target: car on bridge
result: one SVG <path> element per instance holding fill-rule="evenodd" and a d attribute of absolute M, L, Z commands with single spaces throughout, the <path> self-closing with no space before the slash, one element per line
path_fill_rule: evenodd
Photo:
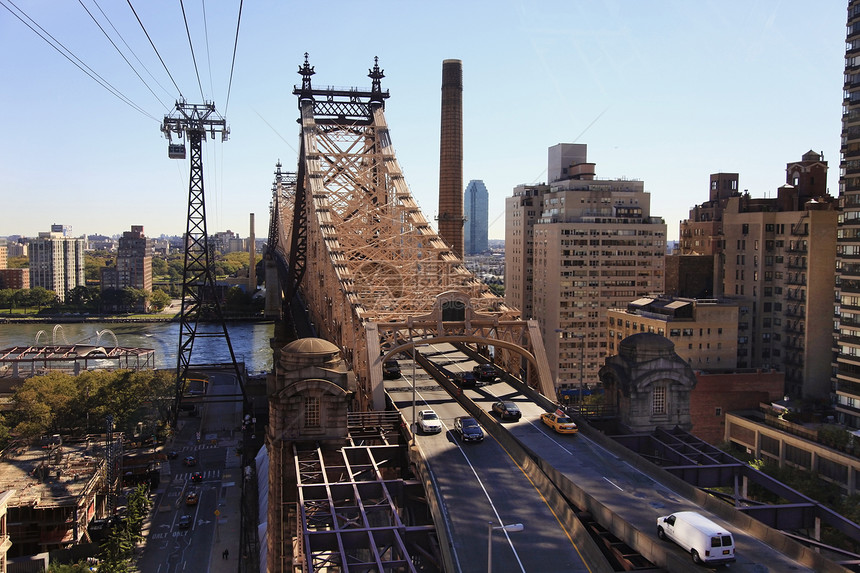
<path fill-rule="evenodd" d="M 429 434 L 438 433 L 442 432 L 442 424 L 437 414 L 432 409 L 420 410 L 417 415 L 418 425 L 422 432 Z"/>
<path fill-rule="evenodd" d="M 731 534 L 723 527 L 703 516 L 693 511 L 681 511 L 670 515 L 657 517 L 657 533 L 659 538 L 663 540 L 668 539 L 672 540 L 689 553 L 694 563 L 699 564 L 715 564 L 729 563 L 735 561 L 734 548 L 734 542 Z"/>
<path fill-rule="evenodd" d="M 554 412 L 548 412 L 541 415 L 541 419 L 543 423 L 553 429 L 556 433 L 567 434 L 574 434 L 578 432 L 578 428 L 571 418 L 561 411 L 558 410 Z"/>
<path fill-rule="evenodd" d="M 478 384 L 477 378 L 472 371 L 467 371 L 463 372 L 455 372 L 452 378 L 453 383 L 462 388 L 475 388 Z"/>
<path fill-rule="evenodd" d="M 500 400 L 494 403 L 491 408 L 492 413 L 498 416 L 502 420 L 512 420 L 516 421 L 520 419 L 522 414 L 517 405 L 511 401 Z"/>
<path fill-rule="evenodd" d="M 464 442 L 481 442 L 484 438 L 484 433 L 477 421 L 471 417 L 456 417 L 454 424 L 454 428 Z"/>
<path fill-rule="evenodd" d="M 497 373 L 495 368 L 492 364 L 486 363 L 474 367 L 473 372 L 479 381 L 486 382 L 494 382 L 497 377 Z"/>
<path fill-rule="evenodd" d="M 397 379 L 401 377 L 401 370 L 399 364 L 399 362 L 395 359 L 384 360 L 383 367 L 383 379 Z"/>

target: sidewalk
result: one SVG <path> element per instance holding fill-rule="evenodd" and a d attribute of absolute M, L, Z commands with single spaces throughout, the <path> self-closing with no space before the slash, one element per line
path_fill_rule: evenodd
<path fill-rule="evenodd" d="M 223 474 L 218 506 L 214 540 L 210 563 L 209 571 L 213 573 L 236 573 L 239 569 L 239 559 L 241 555 L 240 543 L 242 470 L 240 466 L 240 458 L 235 455 L 235 447 L 231 447 L 228 456 L 232 455 L 235 459 L 234 466 L 226 468 Z M 224 559 L 224 550 L 229 551 L 228 558 Z"/>
<path fill-rule="evenodd" d="M 241 516 L 242 476 L 241 456 L 237 455 L 237 448 L 242 447 L 241 432 L 237 432 L 234 438 L 221 437 L 219 442 L 226 447 L 225 467 L 222 477 L 216 512 L 216 520 L 214 538 L 208 572 L 213 573 L 235 573 L 239 571 L 239 560 L 242 553 L 240 545 L 241 535 Z M 227 428 L 241 427 L 243 414 L 241 402 L 237 402 L 231 417 L 222 421 Z M 238 383 L 236 380 L 232 392 L 239 393 Z M 225 559 L 225 551 L 228 552 Z"/>

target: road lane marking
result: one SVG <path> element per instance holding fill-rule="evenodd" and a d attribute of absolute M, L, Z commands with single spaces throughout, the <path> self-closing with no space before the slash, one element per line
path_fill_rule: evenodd
<path fill-rule="evenodd" d="M 603 479 L 615 487 L 620 491 L 624 491 L 621 487 L 614 483 L 609 479 L 607 477 L 603 476 Z"/>
<path fill-rule="evenodd" d="M 592 571 L 588 563 L 580 551 L 567 529 L 542 493 L 525 471 L 523 467 L 516 461 L 510 453 L 495 437 L 491 435 L 493 439 L 508 456 L 529 482 L 543 501 L 556 520 L 562 530 L 568 538 L 587 570 L 591 573 Z"/>

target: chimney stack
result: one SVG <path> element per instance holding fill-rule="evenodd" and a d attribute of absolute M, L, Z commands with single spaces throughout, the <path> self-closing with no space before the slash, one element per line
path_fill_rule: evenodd
<path fill-rule="evenodd" d="M 462 61 L 455 59 L 447 59 L 443 61 L 442 79 L 440 157 L 439 200 L 439 235 L 450 247 L 457 257 L 462 258 L 464 254 L 463 172 L 462 107 Z"/>
<path fill-rule="evenodd" d="M 255 232 L 255 217 L 254 213 L 250 213 L 250 227 L 249 246 L 250 260 L 248 284 L 248 294 L 253 295 L 256 291 L 256 269 Z"/>

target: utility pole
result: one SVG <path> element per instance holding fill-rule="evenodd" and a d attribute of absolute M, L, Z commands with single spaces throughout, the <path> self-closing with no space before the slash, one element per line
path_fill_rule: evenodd
<path fill-rule="evenodd" d="M 242 394 L 242 398 L 246 412 L 248 407 L 242 374 L 237 363 L 221 308 L 212 270 L 206 222 L 202 152 L 202 143 L 208 132 L 214 140 L 216 134 L 221 135 L 221 142 L 226 141 L 229 135 L 229 129 L 224 118 L 216 112 L 214 103 L 187 104 L 184 99 L 176 102 L 174 113 L 165 117 L 161 129 L 169 141 L 168 154 L 169 158 L 182 159 L 186 157 L 185 144 L 173 144 L 173 134 L 181 141 L 185 136 L 190 148 L 189 191 L 182 291 L 181 298 L 180 325 L 173 420 L 175 426 L 186 385 L 194 341 L 198 337 L 223 337 L 226 342 Z M 200 321 L 213 326 L 201 327 Z"/>

